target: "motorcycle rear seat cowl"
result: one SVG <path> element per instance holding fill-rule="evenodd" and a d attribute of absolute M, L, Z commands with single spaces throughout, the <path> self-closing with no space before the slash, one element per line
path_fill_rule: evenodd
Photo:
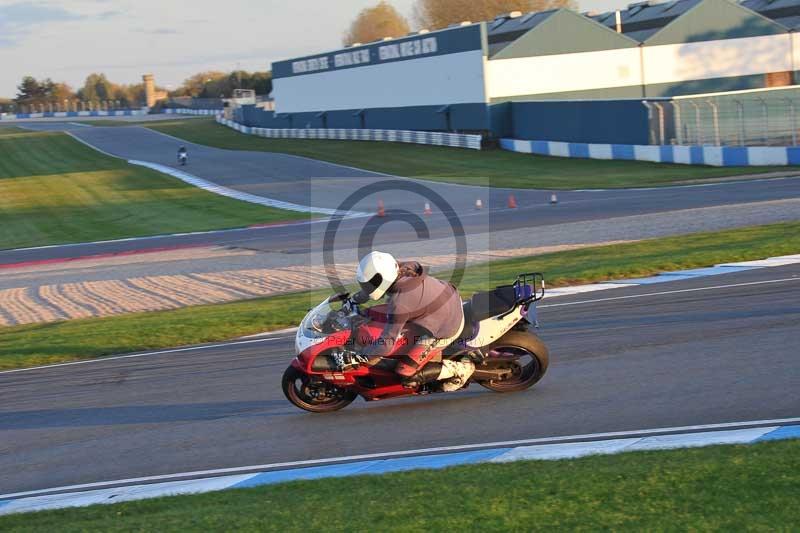
<path fill-rule="evenodd" d="M 482 292 L 478 292 L 473 295 L 470 301 L 465 304 L 465 321 L 470 322 L 478 322 L 507 312 L 513 309 L 517 303 L 517 298 L 515 289 L 513 285 L 507 285 L 498 287 L 490 291 Z M 469 320 L 466 316 L 467 308 L 469 306 L 471 315 Z"/>
<path fill-rule="evenodd" d="M 457 340 L 443 350 L 444 355 L 456 353 L 463 350 L 467 342 L 473 339 L 477 334 L 478 323 L 482 321 L 511 311 L 517 304 L 516 292 L 513 285 L 499 286 L 491 291 L 474 293 L 470 300 L 463 303 L 464 323 L 462 330 L 457 336 Z"/>

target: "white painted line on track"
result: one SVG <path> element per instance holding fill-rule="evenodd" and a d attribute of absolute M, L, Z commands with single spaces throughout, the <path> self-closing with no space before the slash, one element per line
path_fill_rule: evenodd
<path fill-rule="evenodd" d="M 211 235 L 250 231 L 255 231 L 287 227 L 292 226 L 302 226 L 327 222 L 331 219 L 324 217 L 307 221 L 289 222 L 278 222 L 274 224 L 258 225 L 237 228 L 165 234 L 96 241 L 48 245 L 32 247 L 7 249 L 0 249 L 0 252 L 14 252 L 73 247 L 137 241 L 144 241 L 165 238 L 205 235 Z M 215 244 L 217 243 L 207 243 L 206 246 L 224 246 L 228 243 Z"/>
<path fill-rule="evenodd" d="M 214 194 L 262 206 L 304 213 L 313 213 L 348 218 L 370 216 L 366 213 L 354 212 L 343 213 L 339 209 L 323 208 L 302 205 L 244 192 L 217 184 L 175 168 L 156 163 L 130 159 L 128 163 L 134 165 L 145 167 L 180 180 L 190 185 Z"/>
<path fill-rule="evenodd" d="M 680 289 L 669 291 L 662 291 L 650 293 L 613 297 L 602 298 L 572 302 L 549 304 L 545 304 L 537 306 L 538 309 L 546 308 L 570 306 L 603 302 L 623 300 L 675 294 L 732 288 L 750 286 L 800 281 L 800 277 L 794 277 L 772 280 L 768 280 L 733 284 L 704 287 L 685 289 Z"/>
<path fill-rule="evenodd" d="M 183 352 L 198 351 L 217 348 L 250 344 L 288 339 L 293 339 L 294 335 L 287 337 L 265 337 L 256 339 L 233 341 L 207 345 L 193 346 L 148 352 L 106 357 L 100 357 L 92 359 L 62 363 L 10 370 L 0 371 L 0 375 L 50 369 L 55 368 L 93 363 L 101 363 L 111 361 L 144 357 Z"/>
<path fill-rule="evenodd" d="M 106 244 L 152 240 L 166 238 L 206 235 L 210 236 L 229 233 L 271 230 L 280 228 L 304 226 L 330 222 L 337 217 L 323 217 L 310 220 L 280 222 L 226 229 L 162 234 L 105 240 L 58 244 L 18 248 L 0 249 L 0 253 L 4 253 L 87 246 Z M 460 218 L 471 216 L 485 216 L 487 212 L 504 211 L 512 211 L 508 208 L 490 208 L 483 212 L 460 215 Z M 365 213 L 360 216 L 341 217 L 342 221 L 364 218 L 372 214 Z M 208 246 L 223 246 L 231 244 L 229 241 L 224 243 L 207 243 Z M 447 219 L 444 214 L 436 214 L 432 216 Z M 323 235 L 325 231 L 312 233 L 312 235 Z M 252 236 L 247 239 L 256 238 Z"/>
<path fill-rule="evenodd" d="M 0 500 L 64 491 L 96 488 L 177 479 L 280 469 L 292 467 L 321 465 L 373 459 L 380 459 L 437 453 L 518 446 L 545 443 L 552 443 L 593 439 L 616 438 L 673 433 L 677 432 L 715 430 L 726 428 L 739 428 L 800 424 L 800 417 L 792 418 L 750 421 L 671 427 L 637 430 L 536 438 L 528 439 L 448 446 L 366 454 L 320 459 L 294 461 L 218 469 L 214 469 L 96 482 L 5 494 L 0 494 Z"/>

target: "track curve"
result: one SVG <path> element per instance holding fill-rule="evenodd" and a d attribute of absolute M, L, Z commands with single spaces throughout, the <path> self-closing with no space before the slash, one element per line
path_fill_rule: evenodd
<path fill-rule="evenodd" d="M 563 303 L 593 300 L 586 295 L 546 301 L 541 308 L 542 336 L 552 349 L 551 369 L 543 381 L 529 392 L 503 395 L 472 388 L 461 393 L 373 403 L 358 402 L 333 415 L 310 415 L 293 408 L 282 397 L 278 379 L 291 358 L 292 339 L 286 337 L 197 351 L 113 360 L 0 375 L 0 493 L 157 474 L 420 448 L 574 434 L 798 416 L 800 408 L 800 368 L 796 360 L 796 340 L 800 332 L 800 267 L 795 265 L 664 284 L 614 290 L 614 296 L 652 294 L 646 297 L 569 305 Z M 697 292 L 668 293 L 692 287 L 723 287 Z M 784 281 L 742 286 L 738 284 L 770 280 Z"/>
<path fill-rule="evenodd" d="M 560 226 L 578 223 L 594 223 L 611 227 L 623 222 L 626 217 L 671 213 L 674 221 L 694 224 L 698 231 L 706 230 L 704 210 L 781 202 L 800 201 L 800 179 L 788 178 L 727 182 L 648 189 L 629 189 L 559 192 L 559 205 L 549 205 L 549 191 L 476 187 L 398 178 L 285 154 L 226 150 L 189 143 L 142 127 L 81 127 L 61 123 L 71 134 L 90 145 L 115 156 L 175 166 L 174 155 L 179 145 L 184 144 L 190 148 L 191 164 L 185 170 L 201 178 L 236 190 L 298 204 L 336 209 L 347 196 L 367 185 L 399 179 L 428 188 L 445 198 L 463 224 L 467 235 L 484 235 L 491 239 L 500 232 L 537 227 L 552 232 Z M 0 250 L 0 264 L 188 245 L 239 245 L 297 253 L 319 248 L 312 224 L 290 224 L 277 231 L 259 228 L 169 236 L 31 250 Z M 381 195 L 372 195 L 353 207 L 357 210 L 374 213 L 378 198 L 384 200 L 387 210 L 405 210 L 414 215 L 422 215 L 426 198 L 414 193 L 391 191 Z M 382 229 L 381 240 L 387 243 L 415 242 L 418 238 L 407 226 L 391 224 Z M 337 245 L 342 248 L 355 248 L 364 222 L 353 221 L 343 225 Z M 432 239 L 450 236 L 447 217 L 433 206 L 434 215 L 426 218 Z M 785 213 L 778 216 L 762 213 L 751 218 L 729 217 L 726 227 L 760 224 L 788 219 Z M 505 203 L 512 192 L 516 198 L 519 208 L 509 210 Z M 518 246 L 530 246 L 531 234 L 522 234 Z M 478 212 L 474 206 L 479 197 L 486 208 Z M 45 129 L 58 129 L 58 123 L 47 123 Z"/>

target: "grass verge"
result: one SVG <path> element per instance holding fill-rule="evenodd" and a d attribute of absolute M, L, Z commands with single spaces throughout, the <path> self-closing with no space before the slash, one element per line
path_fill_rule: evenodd
<path fill-rule="evenodd" d="M 800 440 L 664 451 L 635 452 L 557 461 L 539 461 L 461 466 L 439 471 L 424 470 L 380 475 L 293 482 L 261 487 L 17 515 L 0 518 L 0 530 L 9 531 L 242 531 L 605 531 L 789 531 L 797 526 L 796 496 L 800 490 Z"/>
<path fill-rule="evenodd" d="M 168 233 L 237 227 L 280 220 L 308 219 L 308 215 L 255 205 L 215 195 L 154 171 L 131 165 L 122 160 L 106 156 L 61 133 L 45 132 L 27 132 L 0 135 L 0 249 L 141 236 Z"/>
<path fill-rule="evenodd" d="M 495 149 L 477 151 L 462 149 L 397 143 L 321 140 L 268 139 L 242 134 L 216 123 L 211 118 L 146 126 L 195 143 L 227 149 L 278 152 L 307 157 L 394 175 L 473 185 L 500 187 L 557 189 L 612 188 L 671 185 L 701 179 L 749 175 L 793 169 L 785 167 L 719 167 L 665 164 L 633 161 L 610 161 L 534 156 Z"/>
<path fill-rule="evenodd" d="M 14 126 L 0 125 L 0 137 L 5 136 L 12 135 L 29 132 L 30 131 Z"/>
<path fill-rule="evenodd" d="M 295 326 L 310 308 L 328 295 L 327 291 L 311 291 L 222 304 L 189 307 L 176 310 L 0 328 L 0 370 L 98 357 L 113 354 L 224 340 L 258 332 Z M 717 263 L 757 259 L 800 252 L 800 222 L 794 222 L 657 239 L 633 243 L 587 248 L 478 264 L 467 269 L 459 286 L 462 296 L 466 297 L 479 290 L 510 282 L 521 272 L 544 271 L 549 286 L 567 285 L 650 275 L 658 272 L 709 266 Z"/>

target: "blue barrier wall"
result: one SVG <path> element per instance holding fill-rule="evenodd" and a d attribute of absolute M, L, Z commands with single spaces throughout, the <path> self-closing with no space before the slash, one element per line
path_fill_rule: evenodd
<path fill-rule="evenodd" d="M 557 141 L 585 143 L 638 144 L 649 144 L 649 124 L 647 110 L 640 100 L 589 100 L 585 101 L 555 101 L 511 102 L 511 137 L 518 139 Z"/>
<path fill-rule="evenodd" d="M 489 129 L 495 138 L 512 137 L 512 107 L 510 102 L 490 105 L 488 110 L 489 116 L 488 118 L 490 125 Z"/>
<path fill-rule="evenodd" d="M 376 108 L 365 110 L 366 127 L 372 129 L 412 130 L 431 131 L 448 131 L 446 116 L 444 113 L 437 113 L 437 110 L 444 106 L 416 106 L 414 107 L 386 108 Z"/>
<path fill-rule="evenodd" d="M 332 128 L 357 129 L 363 127 L 360 116 L 356 116 L 352 110 L 335 111 L 327 112 L 327 127 Z"/>
<path fill-rule="evenodd" d="M 452 129 L 460 131 L 491 131 L 490 110 L 491 106 L 484 104 L 454 104 L 449 106 L 450 120 Z"/>
<path fill-rule="evenodd" d="M 488 106 L 484 104 L 457 104 L 448 106 L 423 106 L 388 108 L 374 108 L 362 110 L 349 110 L 282 114 L 264 110 L 251 105 L 243 106 L 237 110 L 235 117 L 237 121 L 247 126 L 266 128 L 355 128 L 401 130 L 440 131 L 489 131 L 491 127 Z"/>
<path fill-rule="evenodd" d="M 640 100 L 597 100 L 593 101 L 557 101 L 511 102 L 490 105 L 480 104 L 459 104 L 447 106 L 424 106 L 278 114 L 252 106 L 243 106 L 236 111 L 236 121 L 246 126 L 265 128 L 322 128 L 436 131 L 485 132 L 491 137 L 587 143 L 636 144 L 643 145 L 649 143 L 649 126 L 647 110 Z"/>

